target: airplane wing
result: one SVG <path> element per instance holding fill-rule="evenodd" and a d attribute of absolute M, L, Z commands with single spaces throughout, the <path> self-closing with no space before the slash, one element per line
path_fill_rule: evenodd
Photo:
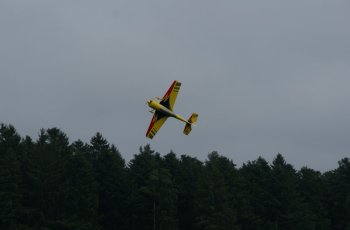
<path fill-rule="evenodd" d="M 173 107 L 175 103 L 177 95 L 180 89 L 181 83 L 175 80 L 170 87 L 160 102 L 160 104 L 166 107 L 171 110 L 173 110 Z"/>
<path fill-rule="evenodd" d="M 168 116 L 165 116 L 157 112 L 156 111 L 152 118 L 151 122 L 148 129 L 146 133 L 146 136 L 151 139 L 153 138 L 164 123 L 167 120 Z"/>

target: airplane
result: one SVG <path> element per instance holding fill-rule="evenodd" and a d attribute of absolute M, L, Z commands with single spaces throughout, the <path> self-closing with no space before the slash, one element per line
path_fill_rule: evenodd
<path fill-rule="evenodd" d="M 166 93 L 162 98 L 157 97 L 156 100 L 148 100 L 147 102 L 148 106 L 153 110 L 149 111 L 154 114 L 148 129 L 146 133 L 146 137 L 152 139 L 156 134 L 165 122 L 169 117 L 173 117 L 185 123 L 185 127 L 183 131 L 184 134 L 187 135 L 191 132 L 193 126 L 196 122 L 199 114 L 193 113 L 188 120 L 173 112 L 173 108 L 181 85 L 181 83 L 175 80 L 170 87 Z"/>

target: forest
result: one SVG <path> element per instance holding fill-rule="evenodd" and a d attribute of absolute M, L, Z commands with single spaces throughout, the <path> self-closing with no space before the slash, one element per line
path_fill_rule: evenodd
<path fill-rule="evenodd" d="M 96 133 L 87 144 L 80 140 L 70 143 L 67 135 L 58 128 L 42 129 L 36 141 L 28 136 L 21 137 L 13 125 L 1 124 L 0 131 L 0 229 L 99 229 L 103 230 L 118 229 L 174 230 L 211 229 L 350 229 L 350 162 L 348 158 L 340 159 L 336 169 L 322 173 L 307 167 L 297 170 L 290 164 L 286 162 L 282 154 L 277 154 L 271 164 L 261 157 L 237 167 L 233 161 L 215 151 L 208 154 L 207 158 L 204 162 L 188 155 L 178 155 L 171 151 L 164 153 L 155 152 L 150 145 L 142 146 L 129 162 L 125 161 L 115 145 L 109 143 L 100 133 Z"/>

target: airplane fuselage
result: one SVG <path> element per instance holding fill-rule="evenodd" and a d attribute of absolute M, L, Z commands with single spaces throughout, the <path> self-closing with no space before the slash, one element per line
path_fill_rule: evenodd
<path fill-rule="evenodd" d="M 159 112 L 169 117 L 173 117 L 177 119 L 186 123 L 188 123 L 188 121 L 179 115 L 174 113 L 173 111 L 167 108 L 158 102 L 154 100 L 147 101 L 147 102 L 150 108 L 154 109 L 154 110 Z"/>

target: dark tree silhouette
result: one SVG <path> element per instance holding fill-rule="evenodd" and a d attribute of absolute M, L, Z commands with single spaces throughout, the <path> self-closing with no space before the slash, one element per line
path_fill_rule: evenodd
<path fill-rule="evenodd" d="M 164 156 L 156 152 L 148 145 L 140 147 L 140 151 L 127 165 L 116 147 L 112 145 L 99 133 L 92 137 L 90 143 L 85 143 L 79 140 L 70 144 L 67 135 L 57 128 L 42 129 L 36 142 L 29 137 L 22 138 L 12 125 L 1 124 L 0 129 L 0 229 L 124 229 L 152 229 L 156 230 L 195 229 L 350 229 L 350 163 L 349 158 L 340 159 L 338 168 L 324 173 L 305 167 L 297 170 L 278 153 L 271 164 L 261 157 L 248 162 L 237 168 L 233 161 L 215 151 L 210 153 L 204 162 L 187 155 L 178 156 L 172 151 Z"/>

